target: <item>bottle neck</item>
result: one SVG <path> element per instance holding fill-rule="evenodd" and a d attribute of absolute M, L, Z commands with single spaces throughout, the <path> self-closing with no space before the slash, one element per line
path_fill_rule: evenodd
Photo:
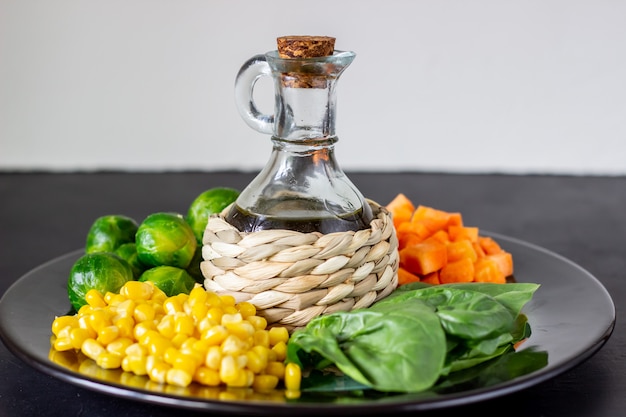
<path fill-rule="evenodd" d="M 335 80 L 327 78 L 317 77 L 319 82 L 316 87 L 308 88 L 291 87 L 285 81 L 284 75 L 275 78 L 275 87 L 277 92 L 275 100 L 275 109 L 276 121 L 274 127 L 274 138 L 290 141 L 308 141 L 312 140 L 325 141 L 335 137 L 336 103 Z"/>

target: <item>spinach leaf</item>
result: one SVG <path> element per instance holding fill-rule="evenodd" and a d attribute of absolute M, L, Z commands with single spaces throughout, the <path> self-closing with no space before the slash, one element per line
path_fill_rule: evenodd
<path fill-rule="evenodd" d="M 432 307 L 420 300 L 409 300 L 401 304 L 384 306 L 348 312 L 340 312 L 315 318 L 303 329 L 295 331 L 290 339 L 288 350 L 288 360 L 296 361 L 305 366 L 304 360 L 318 360 L 313 365 L 325 365 L 329 359 L 344 373 L 356 381 L 380 391 L 391 392 L 417 392 L 432 386 L 438 379 L 443 368 L 446 352 L 446 336 L 438 318 Z M 319 355 L 306 355 L 302 352 L 310 353 L 314 352 Z"/>
<path fill-rule="evenodd" d="M 510 310 L 513 315 L 518 315 L 525 304 L 529 302 L 540 285 L 533 283 L 509 283 L 505 284 L 487 283 L 452 283 L 439 285 L 436 287 L 446 287 L 471 291 L 475 291 L 492 297 Z M 401 285 L 384 300 L 393 298 L 397 296 L 401 296 L 406 292 L 410 292 L 415 290 L 434 287 L 432 285 L 419 282 Z"/>
<path fill-rule="evenodd" d="M 373 305 L 370 309 L 376 309 L 386 304 L 400 305 L 410 299 L 420 299 L 434 307 L 446 332 L 450 335 L 466 339 L 484 339 L 491 338 L 501 333 L 512 330 L 515 317 L 509 310 L 493 298 L 479 292 L 438 285 L 411 291 L 406 291 L 392 298 L 386 298 Z"/>

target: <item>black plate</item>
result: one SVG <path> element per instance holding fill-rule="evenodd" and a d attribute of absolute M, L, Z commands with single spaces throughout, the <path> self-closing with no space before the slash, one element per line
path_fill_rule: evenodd
<path fill-rule="evenodd" d="M 524 309 L 532 330 L 532 335 L 522 346 L 521 350 L 547 352 L 548 362 L 542 368 L 517 377 L 495 383 L 459 387 L 444 394 L 414 394 L 374 396 L 356 396 L 345 394 L 304 396 L 297 400 L 286 400 L 281 392 L 265 395 L 253 394 L 248 390 L 230 390 L 193 386 L 186 388 L 166 387 L 150 382 L 144 377 L 137 377 L 118 371 L 105 371 L 98 368 L 90 361 L 85 361 L 81 367 L 76 363 L 78 355 L 66 353 L 51 360 L 50 340 L 52 319 L 57 315 L 67 314 L 70 306 L 67 298 L 66 285 L 69 269 L 83 251 L 76 251 L 51 261 L 31 271 L 14 283 L 0 300 L 0 336 L 8 348 L 17 356 L 35 368 L 67 382 L 107 394 L 135 400 L 195 410 L 252 414 L 295 415 L 344 414 L 348 411 L 374 415 L 383 412 L 416 411 L 443 408 L 480 401 L 518 391 L 551 378 L 568 370 L 587 359 L 600 349 L 612 334 L 615 321 L 615 308 L 611 297 L 599 281 L 584 269 L 563 257 L 540 247 L 515 239 L 490 233 L 504 248 L 513 254 L 516 281 L 537 283 L 542 285 Z"/>

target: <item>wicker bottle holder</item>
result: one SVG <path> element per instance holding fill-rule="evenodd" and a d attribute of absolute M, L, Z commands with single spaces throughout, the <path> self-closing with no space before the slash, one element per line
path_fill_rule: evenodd
<path fill-rule="evenodd" d="M 390 213 L 386 209 L 373 201 L 367 200 L 374 214 L 370 228 L 362 230 L 324 234 L 317 232 L 305 233 L 289 230 L 266 230 L 248 233 L 241 232 L 223 219 L 230 207 L 209 218 L 203 239 L 201 270 L 205 278 L 204 285 L 206 289 L 219 294 L 228 294 L 234 296 L 237 302 L 247 301 L 256 306 L 258 314 L 266 318 L 268 325 L 280 325 L 292 330 L 304 326 L 315 316 L 367 307 L 390 293 L 397 287 L 398 243 Z"/>

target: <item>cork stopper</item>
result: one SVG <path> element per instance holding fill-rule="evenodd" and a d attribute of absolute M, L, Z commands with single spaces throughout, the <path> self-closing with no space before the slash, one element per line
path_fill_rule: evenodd
<path fill-rule="evenodd" d="M 284 59 L 297 58 L 310 58 L 328 56 L 333 54 L 335 42 L 335 38 L 326 36 L 285 36 L 277 38 L 278 53 L 280 57 Z"/>
<path fill-rule="evenodd" d="M 287 59 L 293 59 L 298 58 L 302 59 L 323 57 L 332 55 L 334 51 L 335 38 L 326 36 L 286 36 L 277 38 L 278 53 L 280 58 Z M 290 88 L 326 88 L 328 80 L 325 77 L 318 74 L 313 74 L 298 70 L 287 72 L 281 74 L 281 80 L 283 85 Z"/>

